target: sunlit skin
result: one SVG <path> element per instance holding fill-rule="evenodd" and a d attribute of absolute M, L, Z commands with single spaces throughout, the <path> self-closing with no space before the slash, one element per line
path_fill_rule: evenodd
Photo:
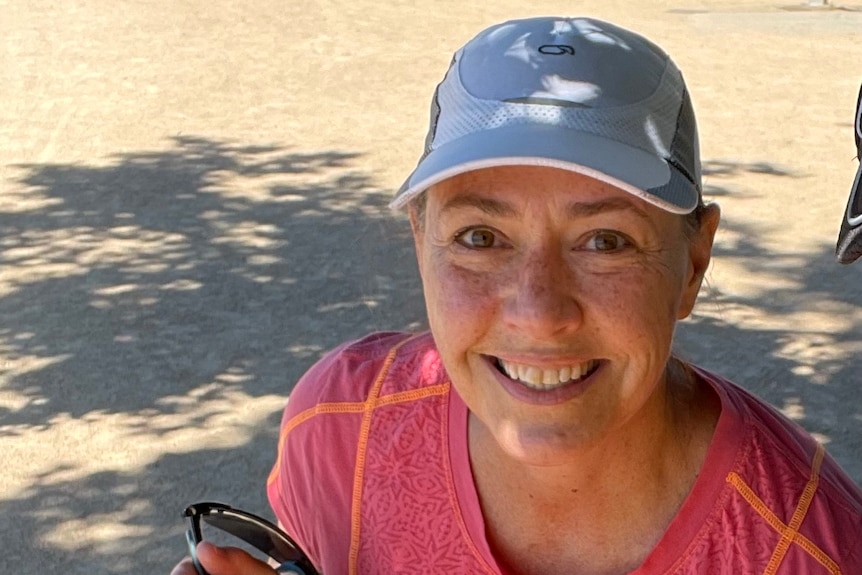
<path fill-rule="evenodd" d="M 669 356 L 676 322 L 690 313 L 700 286 L 702 264 L 694 264 L 683 229 L 683 219 L 599 181 L 569 172 L 548 168 L 507 167 L 472 172 L 442 182 L 428 191 L 424 223 L 413 227 L 432 333 L 454 384 L 472 412 L 512 456 L 534 464 L 552 465 L 619 430 L 643 409 L 658 409 L 663 418 L 663 403 L 649 404 L 654 394 L 665 394 L 664 370 Z M 505 377 L 494 365 L 496 359 L 554 369 L 595 360 L 598 364 L 587 378 L 573 386 L 584 388 L 570 400 L 548 406 L 522 401 L 500 386 Z"/>
<path fill-rule="evenodd" d="M 678 507 L 693 482 L 717 415 L 702 394 L 683 392 L 690 382 L 669 382 L 665 375 L 676 323 L 690 314 L 707 267 L 718 216 L 717 208 L 707 209 L 700 231 L 686 234 L 683 216 L 671 214 L 611 185 L 574 173 L 546 167 L 502 167 L 472 172 L 448 179 L 428 190 L 424 213 L 410 212 L 431 331 L 454 387 L 470 409 L 470 455 L 492 542 L 505 543 L 507 524 L 522 523 L 510 530 L 526 540 L 531 513 L 540 521 L 566 524 L 565 505 L 580 486 L 592 485 L 593 496 L 578 507 L 582 518 L 593 510 L 609 523 L 616 519 L 596 502 L 627 492 L 632 507 L 657 507 L 650 533 L 630 548 L 635 559 L 642 559 Z M 588 372 L 572 382 L 535 390 L 501 371 L 501 364 L 527 366 L 556 373 L 567 366 L 581 366 Z M 537 545 L 553 546 L 548 534 L 537 534 Z M 555 550 L 555 565 L 565 567 L 564 550 Z M 530 501 L 519 508 L 517 498 L 529 491 Z M 504 524 L 495 538 L 495 520 Z M 621 518 L 637 531 L 638 522 Z"/>
<path fill-rule="evenodd" d="M 687 380 L 671 380 L 665 375 L 676 322 L 690 314 L 707 266 L 719 215 L 716 206 L 705 211 L 699 231 L 686 231 L 683 216 L 670 214 L 612 186 L 575 173 L 540 167 L 504 167 L 472 172 L 444 181 L 426 192 L 424 211 L 411 207 L 411 220 L 432 333 L 453 385 L 470 409 L 469 438 L 471 464 L 489 543 L 500 566 L 511 575 L 574 573 L 604 575 L 628 573 L 640 564 L 668 526 L 696 478 L 714 428 L 718 408 L 708 392 Z M 273 574 L 272 568 L 239 551 L 202 544 L 198 556 L 212 575 Z M 584 377 L 535 389 L 501 372 L 500 363 L 559 374 L 584 367 Z M 188 559 L 176 567 L 172 575 L 195 575 Z"/>
<path fill-rule="evenodd" d="M 244 551 L 237 548 L 223 547 L 217 547 L 211 543 L 203 542 L 198 545 L 198 555 L 202 564 L 210 575 L 273 575 L 277 573 L 272 566 L 253 557 Z M 186 558 L 172 569 L 171 575 L 198 575 L 190 558 Z"/>

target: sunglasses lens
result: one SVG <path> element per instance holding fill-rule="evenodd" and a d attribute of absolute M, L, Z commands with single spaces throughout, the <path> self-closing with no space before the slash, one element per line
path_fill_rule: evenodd
<path fill-rule="evenodd" d="M 213 514 L 201 516 L 201 528 L 203 540 L 221 546 L 237 547 L 245 550 L 257 558 L 266 561 L 270 558 L 282 563 L 298 560 L 303 556 L 298 549 L 276 531 L 270 529 L 264 525 L 253 522 L 241 517 L 237 517 L 227 514 Z"/>
<path fill-rule="evenodd" d="M 198 575 L 209 575 L 207 571 L 203 567 L 200 563 L 197 555 L 195 538 L 192 530 L 186 530 L 186 536 L 189 552 Z"/>

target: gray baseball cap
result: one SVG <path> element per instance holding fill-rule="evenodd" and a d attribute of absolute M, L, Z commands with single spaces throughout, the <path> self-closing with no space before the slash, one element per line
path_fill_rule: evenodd
<path fill-rule="evenodd" d="M 862 88 L 861 86 L 857 102 L 854 125 L 857 154 L 860 164 L 856 174 L 855 179 L 851 187 L 849 198 L 839 232 L 836 253 L 838 261 L 843 264 L 850 264 L 857 260 L 862 254 Z"/>
<path fill-rule="evenodd" d="M 577 172 L 607 182 L 668 211 L 681 214 L 691 212 L 701 200 L 701 171 L 696 122 L 682 75 L 666 53 L 644 37 L 614 25 L 594 19 L 541 17 L 507 22 L 486 29 L 455 53 L 453 60 L 432 101 L 430 126 L 424 152 L 417 166 L 399 190 L 389 206 L 399 210 L 435 183 L 462 173 L 495 166 L 549 166 Z"/>

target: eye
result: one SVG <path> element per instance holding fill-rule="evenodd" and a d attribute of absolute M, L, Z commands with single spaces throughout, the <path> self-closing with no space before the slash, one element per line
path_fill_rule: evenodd
<path fill-rule="evenodd" d="M 632 246 L 632 242 L 625 236 L 619 233 L 607 230 L 599 230 L 588 239 L 586 249 L 599 252 L 617 252 Z"/>
<path fill-rule="evenodd" d="M 457 232 L 454 238 L 456 242 L 468 248 L 477 249 L 489 248 L 497 246 L 500 242 L 495 232 L 487 228 L 471 228 Z"/>

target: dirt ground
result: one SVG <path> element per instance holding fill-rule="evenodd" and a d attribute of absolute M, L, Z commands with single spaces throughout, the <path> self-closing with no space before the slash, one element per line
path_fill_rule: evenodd
<path fill-rule="evenodd" d="M 688 80 L 699 120 L 707 197 L 722 204 L 724 218 L 712 269 L 696 315 L 679 329 L 680 352 L 759 393 L 822 440 L 858 483 L 862 480 L 862 266 L 839 267 L 833 257 L 836 233 L 855 169 L 851 119 L 862 74 L 862 0 L 816 9 L 792 2 L 670 1 L 524 2 L 271 0 L 173 0 L 0 0 L 0 455 L 0 573 L 165 574 L 185 552 L 180 510 L 193 500 L 216 499 L 268 514 L 263 485 L 273 458 L 279 416 L 294 381 L 323 350 L 372 330 L 421 328 L 424 310 L 404 221 L 387 213 L 386 201 L 417 159 L 423 143 L 429 97 L 455 49 L 481 28 L 502 19 L 539 14 L 582 14 L 608 19 L 646 34 L 672 54 Z"/>

